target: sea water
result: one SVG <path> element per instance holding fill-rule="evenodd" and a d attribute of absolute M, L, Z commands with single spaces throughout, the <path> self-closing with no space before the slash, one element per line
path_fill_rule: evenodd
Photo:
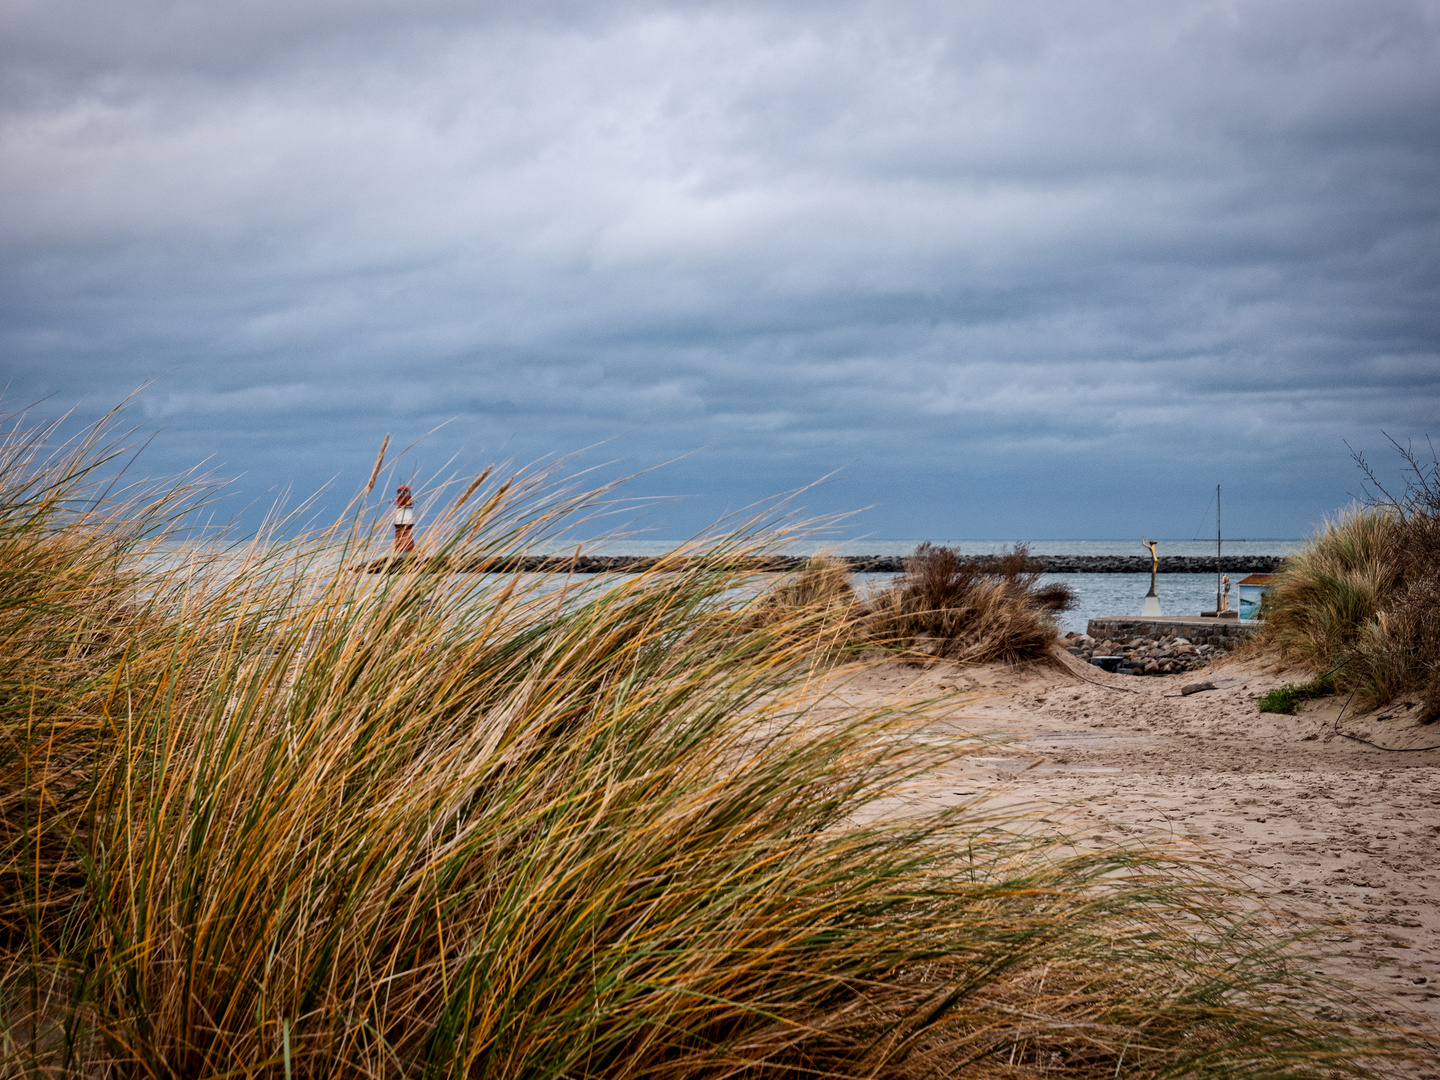
<path fill-rule="evenodd" d="M 1077 607 L 1057 617 L 1063 631 L 1084 632 L 1091 617 L 1139 615 L 1151 580 L 1148 573 L 1076 573 L 1043 575 L 1042 582 L 1061 581 L 1076 592 Z M 1032 555 L 1149 556 L 1137 539 L 1005 540 L 935 540 L 930 543 L 959 550 L 964 555 L 993 555 L 1024 544 Z M 1217 579 L 1213 572 L 1199 573 L 1162 573 L 1157 576 L 1157 592 L 1164 615 L 1193 617 L 1216 606 Z M 915 539 L 862 539 L 841 541 L 808 540 L 789 543 L 780 549 L 789 554 L 806 555 L 822 552 L 839 555 L 911 556 L 922 541 Z M 1223 554 L 1226 565 L 1243 556 L 1284 556 L 1294 553 L 1305 541 L 1291 538 L 1224 540 Z M 673 549 L 675 541 L 621 539 L 584 545 L 588 554 L 660 555 Z M 1158 555 L 1214 557 L 1217 548 L 1213 540 L 1166 539 L 1156 539 Z M 854 580 L 863 593 L 878 589 L 894 581 L 894 574 L 856 574 Z M 1230 606 L 1239 609 L 1237 581 L 1245 574 L 1231 574 Z"/>
<path fill-rule="evenodd" d="M 1063 631 L 1084 632 L 1091 617 L 1139 615 L 1149 584 L 1149 573 L 1070 573 L 1042 575 L 1042 582 L 1061 581 L 1076 592 L 1077 607 L 1057 617 Z M 996 554 L 1024 542 L 1033 555 L 1147 555 L 1137 542 L 1117 540 L 1057 540 L 1035 541 L 993 540 L 933 541 L 973 555 Z M 1216 576 L 1212 573 L 1162 573 L 1157 576 L 1157 591 L 1163 611 L 1168 616 L 1195 616 L 1216 606 Z M 244 566 L 243 551 L 199 545 L 161 545 L 146 561 L 152 569 L 175 569 L 188 564 L 199 574 L 207 569 L 225 571 L 217 562 Z M 921 540 L 857 540 L 828 544 L 816 541 L 787 545 L 785 551 L 796 555 L 818 553 L 906 556 L 913 553 Z M 675 541 L 616 540 L 583 545 L 589 554 L 660 555 L 674 549 Z M 1224 554 L 1227 562 L 1241 555 L 1287 555 L 1301 546 L 1298 540 L 1225 541 Z M 1162 555 L 1214 555 L 1214 542 L 1161 541 L 1157 550 Z M 895 574 L 853 574 L 856 585 L 864 594 L 887 586 Z M 565 575 L 540 575 L 547 580 L 541 587 L 563 584 Z M 1232 574 L 1231 606 L 1238 608 L 1238 590 L 1233 586 L 1243 574 Z M 319 568 L 335 565 L 332 557 L 322 559 Z"/>
<path fill-rule="evenodd" d="M 1151 577 L 1148 573 L 1073 573 L 1041 575 L 1041 583 L 1058 582 L 1068 585 L 1077 594 L 1077 608 L 1057 616 L 1062 632 L 1085 632 L 1089 619 L 1102 616 L 1140 615 Z M 1216 602 L 1216 580 L 1213 574 L 1164 573 L 1157 575 L 1157 591 L 1164 615 L 1194 617 L 1204 610 L 1213 610 Z M 892 574 L 858 574 L 853 576 L 862 593 L 882 588 L 895 579 Z M 1231 607 L 1238 607 L 1238 593 L 1234 586 L 1236 578 L 1232 575 Z"/>

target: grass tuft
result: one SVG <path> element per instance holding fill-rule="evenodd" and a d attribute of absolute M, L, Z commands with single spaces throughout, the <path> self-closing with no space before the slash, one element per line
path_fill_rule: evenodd
<path fill-rule="evenodd" d="M 746 621 L 751 628 L 766 629 L 782 628 L 795 645 L 809 644 L 816 656 L 831 659 L 852 655 L 869 643 L 866 622 L 868 607 L 862 602 L 852 584 L 847 566 L 843 562 L 821 555 L 810 558 L 800 572 L 788 577 L 762 595 L 752 608 Z"/>
<path fill-rule="evenodd" d="M 1336 692 L 1336 686 L 1332 676 L 1322 675 L 1306 683 L 1300 684 L 1288 683 L 1269 691 L 1258 700 L 1258 711 L 1285 714 L 1293 714 L 1300 703 L 1304 701 L 1332 695 Z"/>
<path fill-rule="evenodd" d="M 1335 671 L 1340 686 L 1355 689 L 1363 706 L 1380 706 L 1407 692 L 1420 694 L 1423 721 L 1440 720 L 1440 462 L 1420 460 L 1409 448 L 1399 448 L 1410 476 L 1405 493 L 1393 498 L 1381 488 L 1369 505 L 1354 508 L 1324 526 L 1303 550 L 1285 561 L 1267 593 L 1264 606 L 1267 639 L 1285 659 L 1308 665 L 1315 671 Z M 1374 475 L 1362 458 L 1358 460 L 1374 484 Z"/>
<path fill-rule="evenodd" d="M 776 538 L 740 529 L 689 549 L 717 555 L 587 584 L 516 575 L 430 575 L 410 564 L 377 576 L 345 569 L 389 541 L 379 507 L 313 537 L 185 558 L 156 545 L 190 493 L 128 491 L 96 479 L 109 457 L 98 436 L 55 455 L 42 452 L 46 437 L 16 427 L 0 449 L 0 1049 L 9 1075 L 460 1077 L 1352 1077 L 1390 1075 L 1421 1052 L 1411 1037 L 1381 1027 L 1265 916 L 1264 905 L 1182 851 L 1083 850 L 974 805 L 910 816 L 897 810 L 911 784 L 970 747 L 912 737 L 923 718 L 893 705 L 822 709 L 815 681 L 815 608 L 845 591 L 822 581 L 738 634 L 727 606 L 753 586 L 732 557 L 763 553 Z M 524 474 L 484 478 L 424 538 L 431 555 L 513 557 L 599 501 Z M 998 573 L 981 591 L 1027 579 Z"/>
<path fill-rule="evenodd" d="M 1056 615 L 1075 606 L 1074 590 L 1060 583 L 1041 584 L 1042 569 L 1022 544 L 989 559 L 964 560 L 958 551 L 925 543 L 906 562 L 906 573 L 872 602 L 872 631 L 879 640 L 896 643 L 923 655 L 937 655 L 964 662 L 1019 661 L 1046 655 L 1057 634 Z"/>
<path fill-rule="evenodd" d="M 816 653 L 832 660 L 877 649 L 915 663 L 942 657 L 961 662 L 1022 661 L 1046 656 L 1058 632 L 1055 615 L 1075 605 L 1074 591 L 1062 584 L 1041 584 L 1042 569 L 1022 545 L 992 558 L 964 559 L 958 551 L 923 543 L 906 562 L 906 573 L 865 601 L 853 589 L 845 563 L 821 555 L 809 560 L 803 570 L 764 594 L 750 616 L 750 625 L 765 627 L 784 620 L 811 643 Z"/>

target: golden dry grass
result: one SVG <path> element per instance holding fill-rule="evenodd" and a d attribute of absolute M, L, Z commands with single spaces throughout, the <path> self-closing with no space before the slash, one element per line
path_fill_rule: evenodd
<path fill-rule="evenodd" d="M 1024 546 L 981 560 L 962 560 L 958 551 L 925 543 L 906 562 L 906 572 L 894 585 L 880 593 L 872 603 L 871 633 L 877 638 L 923 656 L 936 655 L 962 662 L 980 663 L 997 660 L 1011 663 L 1046 656 L 1057 634 L 1055 615 L 1074 606 L 1075 595 L 1066 585 L 1041 583 L 1041 571 Z"/>
<path fill-rule="evenodd" d="M 1074 606 L 1074 595 L 1067 585 L 1041 582 L 1042 572 L 1023 546 L 991 558 L 966 560 L 957 551 L 924 543 L 905 561 L 906 573 L 865 600 L 852 587 L 844 563 L 821 555 L 810 560 L 804 570 L 769 590 L 753 609 L 751 624 L 768 627 L 785 620 L 822 642 L 831 658 L 878 649 L 911 662 L 930 662 L 939 657 L 963 663 L 982 663 L 997 660 L 1013 663 L 1046 657 L 1057 635 L 1056 614 Z"/>
<path fill-rule="evenodd" d="M 1332 679 L 1337 686 L 1357 690 L 1361 705 L 1378 707 L 1407 692 L 1421 695 L 1424 720 L 1440 719 L 1440 516 L 1427 512 L 1404 513 L 1399 507 L 1354 508 L 1326 523 L 1301 552 L 1287 559 L 1268 590 L 1265 602 L 1266 644 L 1276 649 L 1284 661 L 1301 663 Z"/>
<path fill-rule="evenodd" d="M 6 1074 L 110 1076 L 639 1077 L 746 1076 L 1213 1076 L 1308 1077 L 1384 1075 L 1418 1051 L 1311 975 L 1314 965 L 1217 874 L 1172 853 L 1127 849 L 1081 853 L 972 806 L 904 820 L 864 812 L 964 747 L 907 739 L 913 718 L 897 707 L 812 716 L 812 660 L 829 624 L 813 617 L 716 617 L 749 582 L 722 559 L 677 561 L 623 579 L 551 590 L 533 578 L 425 575 L 421 559 L 379 576 L 345 569 L 377 541 L 359 518 L 312 540 L 261 544 L 209 568 L 154 568 L 136 560 L 174 511 L 174 497 L 117 496 L 89 483 L 107 453 L 95 442 L 37 458 L 37 436 L 17 428 L 0 451 L 0 722 L 5 726 L 0 774 L 0 1042 Z M 432 553 L 515 553 L 586 503 L 524 475 L 484 480 L 426 538 Z M 721 555 L 760 552 L 770 540 L 740 533 L 710 544 Z"/>

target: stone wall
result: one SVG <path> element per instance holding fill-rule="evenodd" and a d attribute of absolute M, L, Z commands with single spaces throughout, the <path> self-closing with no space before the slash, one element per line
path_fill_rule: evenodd
<path fill-rule="evenodd" d="M 471 560 L 464 556 L 390 556 L 358 566 L 373 573 L 394 572 L 404 566 L 416 566 L 438 573 L 639 573 L 661 563 L 679 564 L 688 561 L 638 554 L 526 554 L 509 558 L 489 556 Z M 1150 573 L 1151 559 L 1143 554 L 1034 554 L 1030 564 L 1042 573 Z M 855 573 L 904 573 L 904 558 L 895 554 L 844 554 L 833 558 Z M 770 554 L 752 559 L 723 560 L 741 569 L 767 573 L 793 573 L 804 568 L 809 558 L 795 554 Z M 1167 554 L 1161 557 L 1161 573 L 1215 573 L 1215 557 L 1190 554 Z M 1283 560 L 1278 556 L 1255 554 L 1225 560 L 1224 573 L 1273 573 Z M 973 554 L 959 557 L 962 563 L 983 563 L 989 556 Z"/>
<path fill-rule="evenodd" d="M 1104 556 L 1052 555 L 1033 557 L 1048 573 L 1128 573 L 1149 572 L 1152 566 L 1149 556 Z M 1278 569 L 1283 560 L 1281 556 L 1250 555 L 1227 557 L 1223 561 L 1223 569 L 1226 574 L 1271 573 Z M 1216 559 L 1212 556 L 1159 556 L 1159 573 L 1216 573 Z"/>
<path fill-rule="evenodd" d="M 1234 647 L 1255 633 L 1263 624 L 1258 620 L 1148 617 L 1138 616 L 1109 616 L 1090 619 L 1087 628 L 1087 636 L 1099 642 L 1121 642 L 1133 639 L 1183 638 L 1197 645 L 1202 644 L 1225 651 Z"/>
<path fill-rule="evenodd" d="M 1037 555 L 1031 557 L 1034 566 L 1046 573 L 1148 573 L 1151 569 L 1151 559 L 1146 556 Z M 1160 556 L 1158 569 L 1160 573 L 1216 573 L 1216 563 L 1213 556 Z M 1279 556 L 1236 556 L 1224 560 L 1223 569 L 1227 574 L 1273 573 L 1284 559 Z M 854 572 L 880 572 L 899 573 L 904 571 L 904 559 L 900 557 L 852 555 L 839 557 Z M 962 556 L 961 562 L 971 563 L 984 561 L 988 556 Z M 796 557 L 793 561 L 797 569 L 806 560 Z"/>
<path fill-rule="evenodd" d="M 419 557 L 421 568 L 438 572 L 513 572 L 592 573 L 641 572 L 664 562 L 678 563 L 674 560 L 652 556 L 582 555 L 467 558 L 463 556 Z M 1143 573 L 1152 569 L 1149 556 L 1032 555 L 1032 565 L 1039 571 L 1050 573 Z M 897 556 L 849 555 L 834 557 L 854 573 L 903 573 L 905 558 Z M 752 571 L 789 573 L 803 569 L 809 558 L 802 556 L 773 555 L 756 558 L 730 560 L 732 566 Z M 1160 573 L 1215 573 L 1215 558 L 1195 556 L 1162 556 L 1159 560 Z M 1225 561 L 1224 570 L 1231 575 L 1274 571 L 1282 560 L 1279 556 L 1239 556 Z M 403 557 L 390 556 L 374 560 L 363 567 L 373 572 L 394 571 L 411 564 Z M 989 556 L 962 556 L 962 563 L 983 562 Z"/>

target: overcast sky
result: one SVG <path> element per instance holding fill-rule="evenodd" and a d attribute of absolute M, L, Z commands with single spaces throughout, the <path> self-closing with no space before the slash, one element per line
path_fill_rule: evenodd
<path fill-rule="evenodd" d="M 449 419 L 399 465 L 404 477 L 459 463 L 560 454 L 612 439 L 585 461 L 633 471 L 688 455 L 633 484 L 634 493 L 692 495 L 650 517 L 660 536 L 681 535 L 728 509 L 840 472 L 804 500 L 813 511 L 867 508 L 855 530 L 883 537 L 1197 536 L 1219 482 L 1247 534 L 1300 536 L 1360 488 L 1345 442 L 1391 467 L 1381 436 L 1440 438 L 1440 9 L 1435 0 L 965 0 L 490 3 L 456 0 L 10 0 L 0 8 L 0 355 L 8 403 L 93 416 L 145 382 L 129 418 L 158 435 L 145 458 L 150 471 L 177 471 L 203 460 L 237 480 L 238 503 L 332 484 L 337 507 L 364 482 L 383 434 L 401 447 Z"/>

